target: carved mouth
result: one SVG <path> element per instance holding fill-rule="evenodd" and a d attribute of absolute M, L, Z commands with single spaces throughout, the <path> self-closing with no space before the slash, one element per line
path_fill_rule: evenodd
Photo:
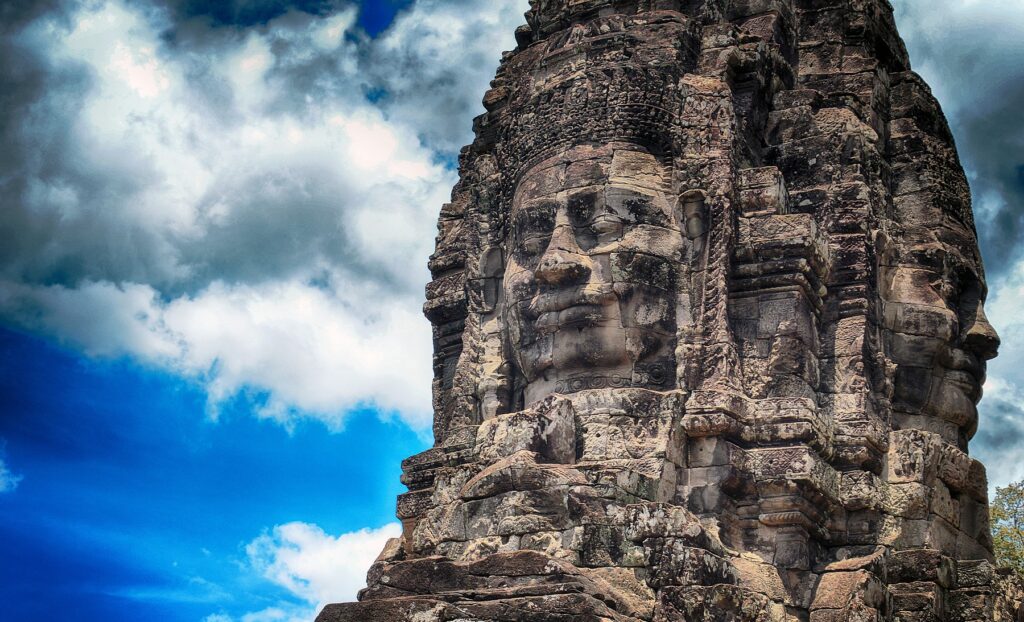
<path fill-rule="evenodd" d="M 957 370 L 947 370 L 945 374 L 945 379 L 953 383 L 967 387 L 972 387 L 977 385 L 977 380 L 973 375 L 965 371 Z"/>
<path fill-rule="evenodd" d="M 973 386 L 980 386 L 985 382 L 986 376 L 986 365 L 974 354 L 959 348 L 951 348 L 950 353 L 950 363 L 947 367 L 949 373 L 950 379 L 960 382 L 967 383 Z"/>
<path fill-rule="evenodd" d="M 536 320 L 543 316 L 553 314 L 570 316 L 579 315 L 592 315 L 600 312 L 600 308 L 612 303 L 615 299 L 614 293 L 610 288 L 606 291 L 599 291 L 576 289 L 542 293 L 536 296 L 529 305 L 527 313 L 530 318 Z"/>
<path fill-rule="evenodd" d="M 553 311 L 541 314 L 535 321 L 535 326 L 542 331 L 554 329 L 565 326 L 577 326 L 582 327 L 599 325 L 606 321 L 603 305 L 578 304 L 559 311 Z"/>
<path fill-rule="evenodd" d="M 961 371 L 951 370 L 947 370 L 941 381 L 953 386 L 960 390 L 966 397 L 975 403 L 981 400 L 981 387 L 971 374 Z"/>
<path fill-rule="evenodd" d="M 976 403 L 980 400 L 982 393 L 982 386 L 985 380 L 985 365 L 979 361 L 977 357 L 958 349 L 952 349 L 951 354 L 952 363 L 946 369 L 941 381 L 947 382 L 957 387 Z"/>

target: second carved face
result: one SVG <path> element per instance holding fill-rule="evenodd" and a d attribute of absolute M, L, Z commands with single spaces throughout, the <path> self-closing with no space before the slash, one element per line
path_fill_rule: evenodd
<path fill-rule="evenodd" d="M 527 405 L 552 393 L 568 393 L 586 389 L 637 386 L 662 389 L 674 379 L 673 355 L 683 239 L 666 189 L 666 170 L 656 157 L 636 145 L 612 146 L 578 147 L 528 170 L 517 187 L 509 219 L 503 284 L 508 335 Z"/>
<path fill-rule="evenodd" d="M 894 389 L 894 409 L 898 425 L 941 433 L 948 441 L 965 446 L 978 427 L 977 404 L 981 397 L 987 361 L 996 355 L 999 339 L 984 312 L 985 292 L 981 264 L 973 231 L 944 212 L 941 205 L 927 204 L 913 215 L 928 223 L 927 227 L 908 227 L 901 257 L 891 265 L 884 267 L 883 298 L 892 359 L 897 365 Z"/>

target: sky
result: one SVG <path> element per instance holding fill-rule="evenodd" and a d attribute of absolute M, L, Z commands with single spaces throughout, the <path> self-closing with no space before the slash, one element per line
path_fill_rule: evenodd
<path fill-rule="evenodd" d="M 25 0 L 0 4 L 0 543 L 0 601 L 12 622 L 52 619 L 52 607 L 73 608 L 83 622 L 148 619 L 197 622 L 310 622 L 323 603 L 353 599 L 373 558 L 398 529 L 393 514 L 401 460 L 430 445 L 430 330 L 420 311 L 436 216 L 457 177 L 453 166 L 503 50 L 512 48 L 527 0 L 79 0 Z M 974 453 L 988 464 L 992 486 L 1024 478 L 1024 316 L 1024 114 L 1024 5 L 1017 0 L 893 0 L 915 68 L 931 83 L 951 122 L 970 179 L 990 287 L 989 314 L 1004 340 L 1001 357 L 992 363 Z"/>

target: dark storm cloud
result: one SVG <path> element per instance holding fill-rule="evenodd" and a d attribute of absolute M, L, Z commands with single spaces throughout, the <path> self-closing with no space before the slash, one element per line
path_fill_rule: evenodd
<path fill-rule="evenodd" d="M 421 236 L 411 255 L 390 265 L 365 247 L 377 242 L 352 237 L 361 206 L 375 204 L 380 213 L 413 209 L 423 230 L 429 232 L 436 200 L 425 193 L 446 194 L 425 177 L 399 193 L 400 176 L 381 173 L 376 187 L 339 159 L 365 160 L 362 153 L 339 154 L 340 145 L 317 144 L 315 150 L 235 151 L 240 135 L 288 125 L 315 135 L 334 110 L 356 124 L 393 133 L 404 156 L 442 162 L 471 138 L 471 121 L 499 57 L 495 41 L 511 42 L 509 23 L 516 23 L 526 3 L 508 2 L 474 11 L 471 0 L 423 0 L 378 39 L 370 39 L 355 26 L 356 6 L 347 2 L 170 2 L 166 5 L 131 0 L 126 5 L 141 22 L 124 23 L 116 37 L 151 28 L 161 38 L 124 43 L 130 56 L 156 43 L 151 57 L 128 60 L 152 63 L 142 73 L 169 73 L 170 85 L 129 111 L 114 105 L 126 95 L 103 90 L 123 87 L 125 67 L 108 76 L 110 57 L 90 44 L 83 49 L 94 57 L 78 59 L 82 51 L 53 51 L 75 35 L 74 4 L 45 3 L 11 18 L 22 26 L 0 38 L 4 53 L 0 63 L 0 189 L 5 207 L 0 217 L 0 235 L 11 242 L 0 248 L 0 276 L 27 284 L 75 286 L 87 281 L 147 283 L 167 298 L 198 291 L 213 282 L 252 283 L 299 276 L 327 265 L 417 296 L 426 272 L 406 268 L 429 253 L 429 236 Z M 174 169 L 173 157 L 186 158 L 214 175 L 203 192 L 188 195 L 191 172 Z M 440 153 L 418 153 L 417 136 Z M 260 74 L 254 82 L 236 80 L 252 70 Z M 97 130 L 94 124 L 122 119 L 121 123 Z M 159 211 L 180 218 L 169 225 Z M 420 195 L 425 205 L 409 205 Z"/>
<path fill-rule="evenodd" d="M 986 398 L 981 407 L 981 423 L 977 434 L 971 444 L 972 454 L 986 465 L 990 484 L 994 486 L 1003 486 L 1024 477 L 1024 465 L 1021 465 L 1020 457 L 1024 443 L 1024 411 L 1016 400 L 1020 396 L 1014 390 L 1007 394 L 999 394 Z"/>
<path fill-rule="evenodd" d="M 352 90 L 352 71 L 339 68 L 339 60 L 356 52 L 343 46 L 314 53 L 303 31 L 311 18 L 297 17 L 267 37 L 272 66 L 266 73 L 268 96 L 260 100 L 260 111 L 239 112 L 245 93 L 225 80 L 223 58 L 245 43 L 244 37 L 232 32 L 216 34 L 196 22 L 187 26 L 194 31 L 206 29 L 204 39 L 162 50 L 166 60 L 184 73 L 188 113 L 211 123 L 205 125 L 163 113 L 158 107 L 142 111 L 122 125 L 90 134 L 82 115 L 89 105 L 112 95 L 100 93 L 96 72 L 105 68 L 50 53 L 49 27 L 66 37 L 74 25 L 66 21 L 71 4 L 42 3 L 10 16 L 19 26 L 0 36 L 0 239 L 0 274 L 23 283 L 73 286 L 88 280 L 150 283 L 169 296 L 200 289 L 213 281 L 252 282 L 292 276 L 324 257 L 355 272 L 380 277 L 382 272 L 360 264 L 339 218 L 356 192 L 331 168 L 327 152 L 324 165 L 294 157 L 221 166 L 218 178 L 194 206 L 196 227 L 169 229 L 154 222 L 160 215 L 138 213 L 140 207 L 171 173 L 148 152 L 176 140 L 179 150 L 195 149 L 195 155 L 216 157 L 217 141 L 243 129 L 242 124 L 284 118 L 307 119 L 311 108 L 348 101 L 353 109 L 362 104 L 358 89 Z M 289 9 L 325 10 L 326 4 L 267 2 L 222 6 L 218 3 L 190 3 L 178 11 L 184 20 L 209 9 L 224 19 L 263 20 Z M 97 146 L 118 132 L 134 132 L 138 137 Z M 141 138 L 153 144 L 129 152 Z M 226 206 L 234 208 L 213 217 L 209 211 Z M 182 132 L 180 136 L 161 136 L 170 131 Z"/>
<path fill-rule="evenodd" d="M 987 2 L 894 0 L 901 32 L 906 40 L 913 65 L 930 83 L 950 119 L 962 160 L 971 180 L 982 250 L 991 281 L 998 280 L 1022 257 L 1019 240 L 1024 232 L 1024 185 L 1020 176 L 1024 163 L 1024 116 L 1020 113 L 1024 95 L 1024 13 L 1024 7 L 1014 0 Z"/>
<path fill-rule="evenodd" d="M 961 154 L 973 175 L 973 185 L 976 208 L 980 213 L 979 232 L 989 273 L 996 278 L 1012 266 L 1014 261 L 1021 259 L 1021 238 L 1024 231 L 1024 187 L 1021 172 L 1024 167 L 1024 123 L 1021 112 L 1021 104 L 1024 100 L 1024 67 L 1004 81 L 991 82 L 992 98 L 985 102 L 971 101 L 954 126 L 960 144 Z"/>
<path fill-rule="evenodd" d="M 471 121 L 504 47 L 512 47 L 511 24 L 519 22 L 527 1 L 419 0 L 378 38 L 367 34 L 353 2 L 265 2 L 205 3 L 152 0 L 106 0 L 7 7 L 0 42 L 0 315 L 0 323 L 47 335 L 94 356 L 126 355 L 202 382 L 209 391 L 211 410 L 243 389 L 267 396 L 259 414 L 284 422 L 310 415 L 336 426 L 354 405 L 374 404 L 418 426 L 429 423 L 430 332 L 419 310 L 438 207 L 447 199 L 456 174 L 442 165 L 471 136 Z"/>
<path fill-rule="evenodd" d="M 975 440 L 979 448 L 987 452 L 995 452 L 1016 451 L 1024 442 L 1024 412 L 1020 405 L 997 398 L 987 403 L 985 414 L 987 419 L 985 427 L 979 430 Z"/>
<path fill-rule="evenodd" d="M 67 0 L 16 0 L 14 1 L 6 1 L 0 4 L 0 32 L 14 32 L 19 30 L 26 24 L 36 19 L 42 15 L 60 13 L 68 9 L 74 2 Z"/>
<path fill-rule="evenodd" d="M 80 109 L 91 83 L 88 68 L 74 63 L 53 63 L 40 49 L 46 44 L 39 35 L 23 31 L 32 20 L 44 16 L 63 17 L 55 3 L 24 4 L 20 13 L 12 15 L 0 40 L 0 204 L 2 211 L 0 218 L 0 263 L 6 273 L 44 283 L 71 282 L 92 269 L 66 248 L 55 246 L 55 231 L 69 226 L 78 231 L 86 229 L 89 223 L 76 223 L 62 215 L 59 209 L 34 209 L 32 195 L 42 188 L 75 186 L 78 196 L 99 200 L 107 181 L 95 178 L 82 168 L 82 162 L 67 159 L 66 155 L 73 152 L 74 117 L 68 112 Z M 82 253 L 102 263 L 103 248 L 92 247 Z M 88 236 L 76 236 L 76 241 L 68 240 L 70 247 L 76 242 L 91 247 Z"/>

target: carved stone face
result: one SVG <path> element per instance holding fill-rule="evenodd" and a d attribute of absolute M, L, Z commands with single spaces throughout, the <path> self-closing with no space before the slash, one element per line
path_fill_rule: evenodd
<path fill-rule="evenodd" d="M 674 379 L 673 355 L 678 274 L 683 239 L 665 189 L 666 171 L 655 157 L 636 146 L 578 147 L 532 168 L 518 185 L 511 210 L 506 247 L 506 266 L 503 283 L 507 311 L 506 322 L 515 362 L 525 383 L 523 399 L 527 405 L 552 393 L 569 393 L 588 388 L 637 386 L 662 388 Z"/>
<path fill-rule="evenodd" d="M 899 427 L 922 429 L 942 434 L 948 441 L 964 446 L 977 429 L 977 403 L 981 397 L 987 361 L 995 356 L 999 343 L 998 337 L 986 318 L 983 307 L 985 292 L 975 236 L 969 228 L 930 206 L 925 214 L 933 225 L 929 228 L 909 226 L 900 258 L 888 270 L 884 282 L 885 320 L 890 336 L 890 354 L 897 366 L 894 390 L 894 409 Z"/>

